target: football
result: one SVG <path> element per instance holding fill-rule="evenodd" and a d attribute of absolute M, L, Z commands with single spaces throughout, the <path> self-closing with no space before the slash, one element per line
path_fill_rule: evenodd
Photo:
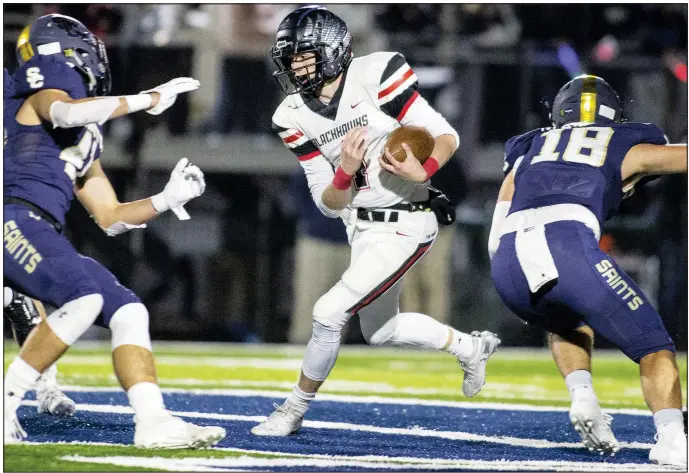
<path fill-rule="evenodd" d="M 401 126 L 389 134 L 386 144 L 394 158 L 400 162 L 406 160 L 406 153 L 401 143 L 407 143 L 411 149 L 415 157 L 423 164 L 431 154 L 434 147 L 435 141 L 432 135 L 424 127 L 410 126 Z"/>

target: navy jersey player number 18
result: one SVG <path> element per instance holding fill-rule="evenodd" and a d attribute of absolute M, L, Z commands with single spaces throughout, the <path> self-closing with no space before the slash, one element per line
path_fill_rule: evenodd
<path fill-rule="evenodd" d="M 598 247 L 602 224 L 618 211 L 621 199 L 653 176 L 687 172 L 687 146 L 668 144 L 663 131 L 653 124 L 624 122 L 620 98 L 612 87 L 599 77 L 584 74 L 565 84 L 553 101 L 551 128 L 535 130 L 508 140 L 505 150 L 505 177 L 496 204 L 489 242 L 492 281 L 503 302 L 520 318 L 547 331 L 555 361 L 571 393 L 570 420 L 588 448 L 603 453 L 615 453 L 620 447 L 610 427 L 611 418 L 601 411 L 591 380 L 591 356 L 594 332 L 609 340 L 640 366 L 643 395 L 653 414 L 658 438 L 648 457 L 653 463 L 687 467 L 687 446 L 681 409 L 681 392 L 673 342 L 656 310 L 639 287 L 610 256 Z"/>

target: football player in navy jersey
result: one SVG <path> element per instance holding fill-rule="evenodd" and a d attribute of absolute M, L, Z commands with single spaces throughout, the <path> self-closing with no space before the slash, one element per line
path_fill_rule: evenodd
<path fill-rule="evenodd" d="M 553 356 L 571 394 L 570 420 L 590 450 L 614 453 L 620 449 L 610 427 L 611 418 L 602 412 L 592 387 L 591 358 L 594 331 L 608 339 L 639 365 L 643 395 L 653 414 L 658 440 L 649 453 L 650 462 L 687 467 L 687 444 L 681 408 L 681 389 L 674 344 L 657 312 L 640 288 L 598 244 L 602 224 L 616 213 L 623 197 L 654 176 L 687 172 L 687 145 L 669 145 L 661 129 L 652 124 L 624 122 L 620 98 L 612 87 L 598 76 L 582 75 L 565 84 L 554 99 L 551 113 L 552 127 L 533 131 L 510 139 L 506 145 L 504 170 L 506 175 L 499 193 L 489 241 L 492 281 L 505 304 L 524 321 L 537 325 L 548 332 Z"/>
<path fill-rule="evenodd" d="M 192 78 L 179 78 L 137 95 L 109 98 L 110 70 L 103 43 L 75 19 L 61 15 L 48 15 L 39 18 L 22 32 L 17 43 L 18 68 L 4 89 L 4 253 L 3 264 L 5 284 L 21 293 L 58 308 L 32 330 L 6 374 L 4 392 L 4 443 L 20 442 L 26 435 L 17 418 L 16 411 L 26 391 L 32 388 L 42 372 L 52 365 L 93 323 L 110 329 L 112 334 L 112 354 L 114 370 L 135 412 L 134 445 L 152 448 L 196 448 L 215 444 L 226 435 L 220 427 L 199 427 L 172 416 L 165 408 L 157 380 L 148 327 L 148 311 L 137 296 L 119 283 L 107 269 L 93 259 L 79 255 L 62 233 L 65 215 L 75 195 L 101 228 L 111 236 L 139 227 L 163 211 L 173 209 L 179 218 L 189 218 L 182 206 L 205 190 L 203 173 L 184 158 L 177 163 L 164 190 L 153 197 L 134 202 L 120 203 L 101 166 L 99 158 L 103 145 L 100 127 L 107 120 L 138 111 L 160 114 L 174 103 L 178 94 L 196 90 L 200 84 Z"/>

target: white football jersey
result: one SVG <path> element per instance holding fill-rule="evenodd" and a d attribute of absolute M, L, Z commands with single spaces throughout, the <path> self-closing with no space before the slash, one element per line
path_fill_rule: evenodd
<path fill-rule="evenodd" d="M 325 215 L 335 217 L 340 214 L 322 205 L 321 194 L 332 180 L 340 158 L 342 140 L 348 131 L 355 127 L 367 127 L 369 144 L 361 167 L 353 179 L 351 208 L 381 208 L 402 202 L 415 202 L 428 200 L 428 183 L 415 183 L 393 175 L 380 167 L 378 159 L 383 153 L 388 134 L 401 125 L 424 126 L 435 137 L 445 134 L 454 135 L 459 145 L 459 138 L 456 132 L 419 94 L 417 77 L 401 54 L 392 52 L 379 52 L 359 58 L 354 58 L 345 72 L 339 87 L 329 104 L 325 104 L 316 98 L 306 98 L 299 94 L 288 95 L 280 105 L 273 116 L 273 127 L 285 144 L 297 157 L 306 174 L 312 196 L 316 204 Z"/>

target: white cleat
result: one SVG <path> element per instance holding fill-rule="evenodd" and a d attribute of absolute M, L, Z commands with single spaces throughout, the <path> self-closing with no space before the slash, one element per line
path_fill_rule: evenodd
<path fill-rule="evenodd" d="M 597 402 L 592 400 L 583 399 L 572 402 L 569 414 L 570 420 L 574 428 L 579 434 L 585 446 L 591 451 L 597 451 L 600 455 L 609 454 L 612 456 L 620 450 L 620 446 L 613 433 L 611 428 L 612 416 L 604 413 Z"/>
<path fill-rule="evenodd" d="M 76 406 L 74 402 L 61 391 L 57 383 L 56 374 L 57 376 L 57 369 L 55 363 L 43 372 L 35 386 L 36 395 L 38 404 L 37 408 L 38 414 L 46 414 L 60 416 L 70 416 L 74 414 L 76 410 Z"/>
<path fill-rule="evenodd" d="M 286 402 L 282 405 L 274 404 L 275 410 L 262 423 L 257 425 L 251 429 L 251 433 L 258 436 L 279 436 L 277 437 L 287 436 L 297 432 L 301 427 L 303 420 L 303 415 L 288 406 Z"/>
<path fill-rule="evenodd" d="M 48 389 L 50 390 L 38 391 L 37 389 L 37 401 L 38 403 L 37 410 L 39 414 L 46 414 L 58 416 L 72 416 L 76 410 L 76 405 L 74 401 L 69 398 L 59 389 Z"/>
<path fill-rule="evenodd" d="M 473 397 L 481 390 L 485 383 L 486 373 L 486 366 L 488 358 L 496 351 L 501 342 L 497 335 L 487 331 L 479 332 L 474 330 L 471 334 L 474 347 L 471 358 L 464 360 L 458 360 L 461 367 L 464 372 L 464 376 L 462 388 L 463 392 L 466 397 Z"/>
<path fill-rule="evenodd" d="M 199 426 L 170 415 L 166 415 L 140 422 L 135 418 L 135 426 L 134 445 L 139 448 L 164 449 L 196 449 L 210 447 L 216 444 L 226 436 L 226 432 L 224 428 L 212 426 Z"/>
<path fill-rule="evenodd" d="M 22 427 L 17 418 L 16 410 L 18 406 L 18 402 L 8 401 L 8 397 L 5 397 L 4 422 L 4 444 L 17 444 L 27 437 L 27 434 Z"/>
<path fill-rule="evenodd" d="M 649 456 L 650 461 L 659 465 L 664 465 L 682 467 L 686 472 L 687 466 L 687 437 L 681 429 L 668 429 L 656 434 L 656 442 L 650 451 Z"/>

